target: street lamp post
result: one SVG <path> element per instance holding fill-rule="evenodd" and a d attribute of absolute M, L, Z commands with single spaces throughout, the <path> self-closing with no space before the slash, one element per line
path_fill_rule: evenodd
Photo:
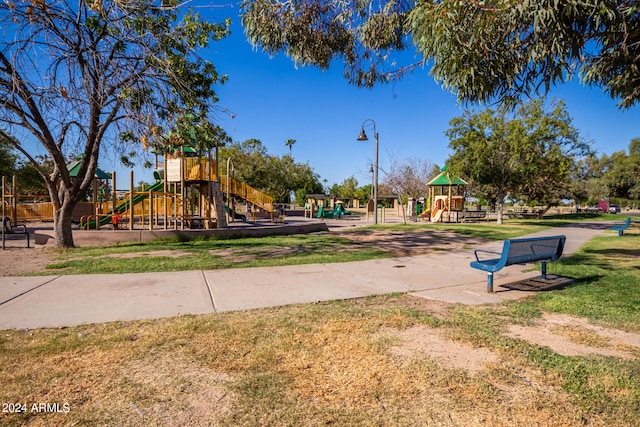
<path fill-rule="evenodd" d="M 369 141 L 364 129 L 365 124 L 369 124 L 373 126 L 374 136 L 376 142 L 375 147 L 375 162 L 373 168 L 374 175 L 373 179 L 374 183 L 373 188 L 374 212 L 374 224 L 378 224 L 378 163 L 379 141 L 379 136 L 376 129 L 376 124 L 374 120 L 370 119 L 366 119 L 362 124 L 360 135 L 357 138 L 358 141 Z"/>

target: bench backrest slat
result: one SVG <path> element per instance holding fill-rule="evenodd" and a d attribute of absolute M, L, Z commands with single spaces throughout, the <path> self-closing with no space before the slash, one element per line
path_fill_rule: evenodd
<path fill-rule="evenodd" d="M 504 265 L 521 264 L 540 261 L 555 261 L 561 256 L 566 238 L 565 236 L 550 236 L 548 237 L 532 238 L 514 239 L 510 239 L 506 241 L 503 249 L 502 258 L 506 258 Z"/>

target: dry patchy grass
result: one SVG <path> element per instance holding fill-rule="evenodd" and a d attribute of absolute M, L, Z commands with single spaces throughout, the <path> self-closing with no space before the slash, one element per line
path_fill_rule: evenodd
<path fill-rule="evenodd" d="M 484 339 L 471 332 L 476 318 L 499 318 L 490 311 L 453 306 L 403 295 L 399 295 L 340 302 L 315 304 L 224 314 L 32 331 L 2 331 L 0 338 L 0 401 L 11 402 L 69 404 L 70 413 L 49 413 L 1 414 L 1 425 L 155 425 L 159 426 L 200 425 L 502 425 L 636 425 L 638 407 L 626 403 L 637 396 L 638 389 L 616 385 L 611 374 L 589 378 L 594 390 L 603 390 L 611 406 L 599 406 L 567 387 L 568 372 L 593 364 L 598 369 L 618 369 L 638 372 L 638 361 L 631 356 L 614 363 L 595 354 L 569 357 L 559 355 L 549 348 L 508 336 L 508 328 L 490 328 Z M 625 345 L 635 348 L 637 335 L 625 333 Z M 531 327 L 546 330 L 551 319 L 544 318 Z M 601 329 L 597 335 L 623 333 Z"/>

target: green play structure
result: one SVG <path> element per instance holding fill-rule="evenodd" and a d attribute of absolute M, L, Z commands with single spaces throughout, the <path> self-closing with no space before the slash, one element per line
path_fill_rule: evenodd
<path fill-rule="evenodd" d="M 325 210 L 324 206 L 319 206 L 316 218 L 326 218 L 330 219 L 335 218 L 339 218 L 345 215 L 351 215 L 352 213 L 343 207 L 342 203 L 338 203 L 334 209 L 332 210 L 329 209 Z"/>

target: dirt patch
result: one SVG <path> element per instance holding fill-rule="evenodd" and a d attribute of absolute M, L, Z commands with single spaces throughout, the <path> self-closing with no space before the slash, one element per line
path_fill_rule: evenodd
<path fill-rule="evenodd" d="M 19 248 L 14 246 L 8 247 L 4 250 L 0 251 L 0 277 L 9 276 L 14 276 L 26 273 L 41 272 L 46 271 L 46 266 L 52 263 L 55 254 L 51 249 L 37 248 Z"/>
<path fill-rule="evenodd" d="M 252 261 L 261 258 L 282 258 L 293 255 L 305 253 L 309 251 L 302 247 L 283 247 L 279 248 L 273 248 L 260 250 L 256 250 L 248 254 L 246 249 L 218 249 L 209 251 L 210 255 L 221 258 L 233 258 L 234 262 L 239 263 Z"/>
<path fill-rule="evenodd" d="M 151 256 L 156 257 L 167 257 L 174 258 L 191 255 L 191 253 L 185 251 L 177 250 L 159 250 L 155 251 L 137 252 L 118 254 L 112 254 L 102 255 L 98 258 L 112 258 L 131 259 L 141 257 L 147 257 Z"/>
<path fill-rule="evenodd" d="M 513 338 L 523 339 L 530 343 L 551 348 L 556 353 L 567 356 L 586 356 L 593 355 L 612 356 L 630 359 L 640 359 L 640 335 L 590 324 L 586 319 L 560 314 L 545 314 L 540 322 L 535 326 L 510 325 L 507 335 Z"/>
<path fill-rule="evenodd" d="M 416 353 L 424 354 L 431 358 L 436 360 L 448 368 L 463 369 L 472 375 L 485 369 L 485 365 L 499 362 L 499 356 L 485 348 L 475 348 L 468 345 L 456 342 L 443 336 L 446 331 L 441 331 L 421 325 L 410 328 L 396 333 L 395 336 L 401 339 L 401 344 L 392 348 L 392 354 L 402 358 L 409 358 Z"/>
<path fill-rule="evenodd" d="M 165 425 L 189 425 L 200 424 L 206 420 L 221 418 L 229 413 L 234 398 L 227 385 L 232 379 L 229 375 L 215 372 L 201 365 L 175 355 L 169 356 L 151 356 L 145 360 L 141 360 L 126 362 L 120 367 L 118 376 L 120 381 L 133 383 L 137 388 L 153 392 L 155 404 L 140 410 L 132 401 L 127 403 L 133 418 L 162 420 Z M 168 410 L 165 402 L 176 401 L 178 410 Z"/>
<path fill-rule="evenodd" d="M 331 234 L 347 238 L 355 244 L 390 252 L 397 257 L 419 255 L 429 253 L 434 251 L 459 250 L 471 246 L 476 246 L 486 241 L 475 237 L 463 236 L 452 232 L 436 230 L 404 231 L 400 232 L 381 230 L 358 229 L 353 230 L 334 232 Z"/>
<path fill-rule="evenodd" d="M 545 314 L 539 324 L 532 326 L 509 325 L 507 336 L 522 339 L 532 344 L 549 347 L 556 353 L 566 356 L 589 356 L 593 355 L 610 356 L 628 359 L 640 359 L 640 334 L 636 334 L 589 324 L 586 319 L 556 314 Z M 400 340 L 391 349 L 392 355 L 406 360 L 417 354 L 422 354 L 450 369 L 461 369 L 472 375 L 486 369 L 488 365 L 500 362 L 500 356 L 485 348 L 475 347 L 446 338 L 447 331 L 420 325 L 401 331 L 389 329 L 383 332 L 382 337 Z"/>

